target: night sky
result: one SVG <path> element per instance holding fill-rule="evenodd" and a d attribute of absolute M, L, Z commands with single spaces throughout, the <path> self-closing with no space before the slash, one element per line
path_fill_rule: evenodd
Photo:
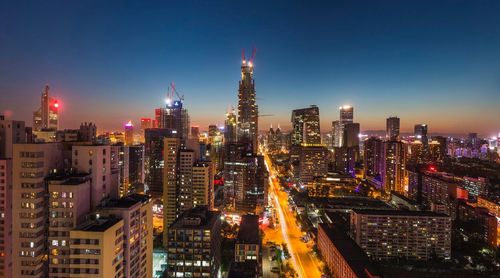
<path fill-rule="evenodd" d="M 362 130 L 385 129 L 385 117 L 396 115 L 400 117 L 403 131 L 410 131 L 415 123 L 429 123 L 430 132 L 477 132 L 488 137 L 500 132 L 500 1 L 316 1 L 237 1 L 165 1 L 147 4 L 118 1 L 0 1 L 0 112 L 32 124 L 31 114 L 39 105 L 40 95 L 46 83 L 52 87 L 52 94 L 62 102 L 61 128 L 77 128 L 82 121 L 96 122 L 100 131 L 121 128 L 129 119 L 138 125 L 139 117 L 153 117 L 154 108 L 162 106 L 169 83 L 174 81 L 179 92 L 185 95 L 185 106 L 189 109 L 192 123 L 204 128 L 210 124 L 222 124 L 228 105 L 236 105 L 242 47 L 250 55 L 253 45 L 258 49 L 255 61 L 255 79 L 260 113 L 276 115 L 261 119 L 260 129 L 268 129 L 270 124 L 289 127 L 291 109 L 319 105 L 323 131 L 330 131 L 332 120 L 338 119 L 338 106 L 345 104 L 355 105 L 355 122 L 360 122 Z"/>

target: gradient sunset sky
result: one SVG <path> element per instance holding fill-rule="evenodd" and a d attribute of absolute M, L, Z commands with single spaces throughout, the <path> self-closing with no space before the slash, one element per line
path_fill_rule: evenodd
<path fill-rule="evenodd" d="M 257 48 L 255 63 L 255 78 L 260 114 L 275 114 L 261 119 L 260 129 L 268 129 L 270 124 L 289 128 L 291 110 L 315 104 L 319 106 L 323 132 L 331 129 L 331 121 L 338 119 L 338 106 L 345 104 L 355 105 L 355 122 L 361 123 L 361 130 L 385 129 L 385 117 L 396 115 L 400 117 L 403 131 L 411 131 L 415 123 L 428 123 L 430 132 L 456 133 L 477 132 L 488 137 L 500 132 L 500 1 L 349 1 L 195 1 L 167 1 L 143 3 L 120 1 L 0 1 L 0 113 L 32 123 L 31 114 L 39 105 L 40 95 L 46 83 L 52 87 L 52 95 L 62 100 L 61 128 L 77 128 L 82 121 L 95 122 L 101 131 L 119 129 L 130 119 L 138 126 L 140 117 L 153 117 L 154 108 L 162 106 L 169 83 L 174 81 L 179 92 L 185 95 L 185 105 L 191 114 L 191 123 L 204 129 L 210 123 L 222 125 L 228 105 L 236 106 L 242 47 L 250 55 L 253 45 Z"/>

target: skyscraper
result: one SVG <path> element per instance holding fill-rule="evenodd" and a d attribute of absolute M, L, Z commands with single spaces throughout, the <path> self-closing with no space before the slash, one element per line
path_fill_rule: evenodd
<path fill-rule="evenodd" d="M 247 61 L 244 56 L 241 67 L 241 79 L 239 83 L 238 98 L 238 141 L 242 143 L 251 144 L 252 146 L 253 153 L 257 153 L 258 147 L 258 106 L 256 103 L 255 83 L 253 77 L 253 57 Z"/>
<path fill-rule="evenodd" d="M 340 147 L 344 146 L 344 128 L 346 124 L 353 123 L 354 108 L 349 105 L 339 106 L 340 115 L 339 116 L 339 121 L 336 121 L 332 122 L 332 134 L 333 146 L 336 147 Z"/>
<path fill-rule="evenodd" d="M 45 143 L 41 144 L 15 144 L 13 149 L 13 187 L 12 196 L 16 196 L 17 204 L 12 206 L 12 215 L 15 215 L 12 220 L 12 264 L 13 277 L 38 277 L 43 278 L 48 277 L 46 254 L 48 241 L 46 236 L 48 232 L 48 207 L 46 204 L 46 197 L 49 193 L 46 186 L 45 179 L 50 174 L 54 173 L 54 169 L 62 169 L 63 164 L 62 151 L 62 145 L 59 143 Z M 25 168 L 28 164 L 30 168 Z"/>
<path fill-rule="evenodd" d="M 406 167 L 405 158 L 405 152 L 404 143 L 400 141 L 390 141 L 392 140 L 384 142 L 384 157 L 382 163 L 383 170 L 382 168 L 383 177 L 382 181 L 384 189 L 386 193 L 390 193 L 391 191 L 395 191 L 399 193 L 403 193 L 405 184 L 405 171 Z"/>
<path fill-rule="evenodd" d="M 151 129 L 146 129 L 145 134 L 145 149 L 144 154 L 145 160 L 144 164 L 145 170 L 145 184 L 149 189 L 148 193 L 156 197 L 162 196 L 163 192 L 163 188 L 164 152 L 163 139 L 166 137 L 173 137 L 172 130 L 161 128 L 153 128 Z"/>
<path fill-rule="evenodd" d="M 382 171 L 383 147 L 383 143 L 381 139 L 374 137 L 372 137 L 365 140 L 364 145 L 364 177 L 376 177 L 380 175 Z"/>
<path fill-rule="evenodd" d="M 55 99 L 49 96 L 49 86 L 45 86 L 45 90 L 42 94 L 40 108 L 33 113 L 33 127 L 34 131 L 51 130 L 55 131 L 58 130 L 58 121 L 59 123 L 58 114 L 60 105 L 57 99 Z"/>
<path fill-rule="evenodd" d="M 25 122 L 23 121 L 10 120 L 6 119 L 3 115 L 0 115 L 0 158 L 12 158 L 13 144 L 26 143 L 26 137 Z"/>
<path fill-rule="evenodd" d="M 292 111 L 291 121 L 292 123 L 292 144 L 297 146 L 305 144 L 306 145 L 320 145 L 321 143 L 320 123 L 319 116 L 319 108 L 315 105 L 311 105 L 310 107 L 301 109 L 296 109 Z"/>
<path fill-rule="evenodd" d="M 344 105 L 344 106 L 339 107 L 340 113 L 340 121 L 342 124 L 351 123 L 353 122 L 353 117 L 354 109 L 352 106 L 348 105 Z"/>
<path fill-rule="evenodd" d="M 428 144 L 429 142 L 427 134 L 428 132 L 428 128 L 427 124 L 416 124 L 414 128 L 414 135 L 416 139 L 421 141 L 424 147 L 424 151 L 428 149 Z"/>
<path fill-rule="evenodd" d="M 192 139 L 198 140 L 199 138 L 200 133 L 199 128 L 199 126 L 191 126 L 191 134 L 190 134 Z"/>
<path fill-rule="evenodd" d="M 173 97 L 168 97 L 166 103 L 166 108 L 159 108 L 155 109 L 155 118 L 158 123 L 158 127 L 172 130 L 172 134 L 181 140 L 182 145 L 188 139 L 190 126 L 190 120 L 188 112 L 183 106 L 183 100 L 173 100 Z"/>
<path fill-rule="evenodd" d="M 134 129 L 133 125 L 131 121 L 130 121 L 124 126 L 125 136 L 125 145 L 130 146 L 134 144 Z"/>
<path fill-rule="evenodd" d="M 226 113 L 225 127 L 224 130 L 224 143 L 226 144 L 233 143 L 237 142 L 237 118 L 234 109 L 230 110 L 232 111 Z"/>
<path fill-rule="evenodd" d="M 388 117 L 386 121 L 386 136 L 387 140 L 396 140 L 396 141 L 400 139 L 400 118 L 396 117 Z"/>

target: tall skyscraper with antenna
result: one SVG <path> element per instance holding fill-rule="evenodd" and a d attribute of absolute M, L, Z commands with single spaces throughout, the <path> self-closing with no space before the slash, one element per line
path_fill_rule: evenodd
<path fill-rule="evenodd" d="M 258 148 L 258 144 L 257 140 L 258 136 L 258 106 L 256 103 L 255 83 L 253 77 L 253 61 L 255 54 L 255 48 L 250 59 L 246 60 L 244 53 L 242 54 L 241 79 L 239 83 L 238 98 L 238 141 L 241 143 L 251 144 L 253 153 L 257 153 Z"/>

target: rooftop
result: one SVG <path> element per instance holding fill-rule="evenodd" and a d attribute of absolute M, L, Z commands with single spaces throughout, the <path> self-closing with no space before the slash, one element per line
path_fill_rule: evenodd
<path fill-rule="evenodd" d="M 383 215 L 394 216 L 421 216 L 446 217 L 450 217 L 447 215 L 442 213 L 438 213 L 429 211 L 418 211 L 396 210 L 388 210 L 366 209 L 353 209 L 353 212 L 357 214 Z"/>
<path fill-rule="evenodd" d="M 350 238 L 343 232 L 337 229 L 332 225 L 320 223 L 318 227 L 320 229 L 322 229 L 346 262 L 356 275 L 358 277 L 371 277 L 376 276 L 380 276 L 379 272 L 371 263 L 368 257 L 364 251 Z M 373 275 L 374 276 L 369 276 L 369 274 Z"/>
<path fill-rule="evenodd" d="M 109 208 L 129 208 L 133 206 L 138 203 L 145 203 L 149 202 L 152 198 L 148 195 L 142 194 L 131 194 L 118 199 L 112 199 L 108 201 L 104 207 Z"/>
<path fill-rule="evenodd" d="M 257 261 L 246 261 L 244 262 L 234 262 L 231 264 L 228 276 L 230 278 L 253 278 L 258 277 L 258 265 Z"/>
<path fill-rule="evenodd" d="M 169 227 L 171 229 L 193 228 L 198 229 L 210 229 L 219 219 L 219 213 L 215 211 L 211 211 L 205 206 L 198 206 L 182 213 Z"/>
<path fill-rule="evenodd" d="M 252 244 L 260 244 L 260 234 L 259 225 L 258 220 L 259 222 L 259 216 L 255 215 L 242 215 L 240 227 L 237 238 L 237 243 Z"/>
<path fill-rule="evenodd" d="M 50 184 L 73 185 L 79 185 L 85 182 L 90 179 L 89 174 L 85 173 L 64 173 L 59 175 L 51 176 L 47 177 L 46 179 L 49 183 Z"/>
<path fill-rule="evenodd" d="M 93 220 L 90 220 L 79 225 L 75 230 L 80 231 L 101 232 L 103 232 L 122 220 L 114 217 L 110 217 L 108 218 L 101 218 Z"/>

